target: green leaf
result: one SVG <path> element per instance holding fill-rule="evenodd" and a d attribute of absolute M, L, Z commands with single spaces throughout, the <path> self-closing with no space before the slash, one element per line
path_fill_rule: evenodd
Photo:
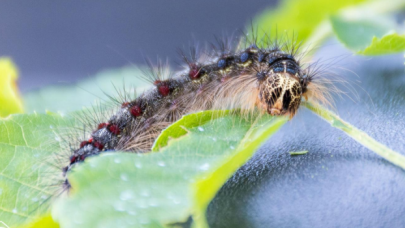
<path fill-rule="evenodd" d="M 5 117 L 10 114 L 17 113 L 22 113 L 23 111 L 22 103 L 16 83 L 18 78 L 18 70 L 12 60 L 8 58 L 2 57 L 4 58 L 0 58 L 0 113 L 0 117 Z"/>
<path fill-rule="evenodd" d="M 59 115 L 51 114 L 36 114 L 26 115 L 21 114 L 9 116 L 7 119 L 0 120 L 0 219 L 9 226 L 13 227 L 28 220 L 35 219 L 47 210 L 47 205 L 43 202 L 53 194 L 55 189 L 61 188 L 61 186 L 52 187 L 54 177 L 49 171 L 60 172 L 59 170 L 50 170 L 49 162 L 53 162 L 51 159 L 60 148 L 60 139 L 58 135 L 55 131 L 56 127 L 66 127 L 70 125 L 70 121 L 67 121 Z M 60 177 L 60 173 L 56 173 L 56 177 Z"/>
<path fill-rule="evenodd" d="M 80 110 L 84 107 L 89 107 L 93 105 L 101 103 L 104 104 L 112 101 L 105 96 L 107 94 L 113 97 L 117 97 L 125 92 L 129 94 L 131 98 L 135 97 L 135 94 L 141 93 L 144 89 L 148 87 L 148 82 L 140 78 L 142 71 L 137 68 L 131 67 L 127 67 L 119 69 L 107 70 L 100 73 L 93 77 L 84 80 L 75 85 L 63 86 L 53 86 L 29 93 L 25 94 L 24 98 L 27 111 L 45 112 L 47 110 L 55 112 L 62 112 L 67 113 L 73 111 Z"/>
<path fill-rule="evenodd" d="M 338 116 L 332 112 L 326 109 L 319 105 L 313 104 L 304 101 L 303 105 L 315 113 L 329 123 L 334 127 L 345 132 L 349 136 L 364 146 L 377 154 L 393 164 L 400 167 L 405 170 L 405 156 L 388 148 L 384 145 L 378 142 L 372 138 L 364 132 L 360 130 L 348 123 L 344 121 Z"/>
<path fill-rule="evenodd" d="M 196 226 L 202 227 L 206 225 L 204 216 L 206 207 L 215 194 L 228 178 L 243 164 L 250 158 L 256 149 L 288 120 L 284 118 L 273 118 L 267 115 L 260 118 L 256 116 L 244 117 L 236 115 L 223 115 L 223 111 L 214 112 L 208 111 L 189 115 L 167 129 L 163 134 L 173 134 L 175 139 L 168 140 L 168 146 L 161 148 L 160 152 L 143 154 L 117 153 L 107 153 L 87 159 L 85 163 L 77 166 L 69 175 L 69 179 L 74 190 L 69 198 L 61 199 L 53 209 L 53 217 L 64 227 L 97 227 L 103 226 L 110 227 L 159 227 L 186 222 L 192 215 Z M 209 115 L 218 116 L 214 121 L 205 121 Z M 203 125 L 197 126 L 195 122 L 202 119 Z M 168 137 L 164 136 L 159 140 L 167 142 Z"/>
<path fill-rule="evenodd" d="M 290 45 L 302 44 L 304 50 L 309 54 L 313 54 L 316 49 L 320 47 L 323 41 L 334 33 L 343 44 L 358 54 L 369 55 L 377 55 L 394 53 L 399 52 L 404 50 L 403 44 L 404 36 L 392 32 L 395 27 L 393 22 L 388 22 L 387 15 L 393 12 L 398 11 L 405 7 L 405 2 L 401 0 L 392 0 L 388 1 L 382 0 L 352 0 L 334 1 L 312 0 L 286 0 L 281 2 L 279 7 L 267 10 L 254 19 L 253 27 L 258 29 L 256 36 L 259 41 L 264 41 L 264 43 L 277 37 L 281 43 L 286 42 Z M 290 41 L 295 40 L 295 44 Z"/>
<path fill-rule="evenodd" d="M 373 39 L 370 45 L 357 53 L 365 55 L 376 55 L 391 54 L 405 51 L 405 35 L 401 35 L 394 33 L 396 34 L 390 34 L 385 36 L 381 38 L 373 37 Z"/>
<path fill-rule="evenodd" d="M 200 126 L 210 121 L 230 114 L 228 110 L 220 111 L 207 110 L 209 111 L 200 112 L 192 114 L 186 115 L 188 116 L 182 118 L 173 124 L 168 128 L 162 131 L 162 132 L 156 140 L 152 148 L 152 151 L 157 151 L 161 148 L 167 146 L 169 139 L 178 138 L 188 133 L 184 126 L 187 126 L 187 128 L 192 128 Z"/>
<path fill-rule="evenodd" d="M 337 37 L 346 47 L 360 54 L 367 55 L 378 55 L 396 53 L 405 51 L 405 35 L 399 35 L 392 32 L 395 27 L 395 23 L 392 22 L 383 17 L 375 16 L 371 18 L 362 17 L 361 19 L 349 19 L 342 16 L 331 17 L 331 23 Z"/>
<path fill-rule="evenodd" d="M 265 33 L 269 34 L 271 38 L 284 35 L 285 31 L 289 32 L 290 36 L 294 33 L 295 37 L 298 42 L 306 42 L 313 33 L 317 32 L 319 26 L 330 18 L 329 17 L 345 7 L 356 5 L 366 1 L 364 0 L 343 0 L 335 1 L 313 0 L 284 0 L 286 1 L 281 1 L 280 6 L 274 9 L 266 10 L 255 19 L 253 25 L 258 28 L 258 37 L 261 38 Z M 320 44 L 314 44 L 315 46 Z"/>

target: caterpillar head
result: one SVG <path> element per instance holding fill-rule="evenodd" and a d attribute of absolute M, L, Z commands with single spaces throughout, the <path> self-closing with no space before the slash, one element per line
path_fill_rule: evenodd
<path fill-rule="evenodd" d="M 289 55 L 285 55 L 283 56 L 276 56 L 270 57 L 266 64 L 265 70 L 263 70 L 257 73 L 257 77 L 259 81 L 259 103 L 262 109 L 271 115 L 289 115 L 291 119 L 298 110 L 303 95 L 306 91 L 310 77 L 304 77 L 299 65 L 293 57 Z"/>

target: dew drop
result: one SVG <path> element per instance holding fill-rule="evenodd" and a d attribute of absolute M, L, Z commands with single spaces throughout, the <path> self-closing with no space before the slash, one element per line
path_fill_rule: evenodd
<path fill-rule="evenodd" d="M 171 200 L 173 199 L 173 194 L 169 192 L 167 195 L 167 198 Z"/>
<path fill-rule="evenodd" d="M 31 199 L 33 202 L 37 202 L 39 200 L 37 199 L 39 198 L 35 197 Z"/>
<path fill-rule="evenodd" d="M 15 207 L 12 211 L 13 213 L 17 213 L 18 211 Z"/>
<path fill-rule="evenodd" d="M 135 165 L 135 167 L 139 169 L 142 168 L 142 164 L 140 162 L 136 162 Z"/>
<path fill-rule="evenodd" d="M 158 164 L 159 166 L 164 167 L 165 165 L 166 164 L 162 161 L 159 161 Z"/>
<path fill-rule="evenodd" d="M 201 170 L 208 170 L 210 166 L 208 163 L 206 163 L 204 164 L 198 168 Z"/>
<path fill-rule="evenodd" d="M 141 192 L 141 196 L 145 197 L 149 197 L 150 195 L 149 191 L 145 190 L 144 190 Z"/>
<path fill-rule="evenodd" d="M 153 207 L 157 207 L 158 205 L 159 204 L 155 201 L 151 201 L 149 204 L 149 206 Z"/>
<path fill-rule="evenodd" d="M 136 215 L 137 214 L 136 211 L 131 210 L 126 212 L 130 215 Z"/>
<path fill-rule="evenodd" d="M 202 132 L 205 130 L 201 127 L 198 127 L 198 130 Z"/>
<path fill-rule="evenodd" d="M 119 201 L 118 201 L 114 203 L 114 209 L 117 211 L 121 211 L 119 212 L 125 211 L 125 208 L 123 202 Z"/>
<path fill-rule="evenodd" d="M 49 128 L 52 129 L 53 129 L 53 125 L 50 125 Z"/>
<path fill-rule="evenodd" d="M 230 147 L 233 151 L 235 148 L 234 146 L 230 146 Z"/>
<path fill-rule="evenodd" d="M 174 198 L 173 201 L 174 204 L 180 204 L 180 200 Z"/>
<path fill-rule="evenodd" d="M 126 174 L 121 174 L 120 176 L 121 180 L 126 181 L 128 181 L 128 175 Z"/>
<path fill-rule="evenodd" d="M 61 138 L 56 136 L 55 139 L 56 141 L 60 142 L 61 140 Z"/>
<path fill-rule="evenodd" d="M 133 191 L 129 190 L 128 190 L 121 192 L 120 197 L 120 199 L 124 201 L 132 199 L 134 196 L 134 195 Z"/>
<path fill-rule="evenodd" d="M 114 162 L 118 164 L 122 162 L 121 161 L 119 158 L 115 158 L 114 161 Z"/>
<path fill-rule="evenodd" d="M 137 205 L 139 208 L 144 209 L 148 208 L 148 204 L 147 206 L 146 202 L 142 201 L 140 202 L 138 202 Z"/>
<path fill-rule="evenodd" d="M 217 140 L 214 136 L 213 139 L 212 137 L 213 141 L 217 141 Z"/>

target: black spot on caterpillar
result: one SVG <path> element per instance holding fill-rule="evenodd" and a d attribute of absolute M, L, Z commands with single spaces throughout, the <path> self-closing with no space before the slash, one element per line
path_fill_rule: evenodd
<path fill-rule="evenodd" d="M 141 153 L 150 151 L 152 144 L 161 131 L 185 114 L 203 110 L 220 109 L 240 109 L 242 113 L 258 111 L 262 114 L 277 115 L 286 115 L 292 118 L 297 112 L 302 98 L 315 100 L 317 102 L 328 103 L 329 96 L 326 85 L 321 80 L 317 80 L 317 72 L 312 70 L 311 65 L 306 66 L 300 62 L 300 46 L 292 42 L 281 42 L 277 39 L 273 42 L 258 42 L 256 38 L 243 40 L 244 45 L 236 45 L 231 42 L 221 42 L 210 50 L 197 54 L 196 48 L 191 48 L 190 56 L 180 53 L 185 64 L 184 70 L 172 73 L 161 62 L 156 66 L 149 64 L 150 71 L 143 77 L 153 83 L 153 87 L 132 100 L 124 95 L 117 101 L 121 107 L 116 112 L 106 119 L 96 123 L 86 140 L 77 145 L 73 145 L 72 153 L 68 165 L 63 168 L 64 184 L 66 189 L 71 188 L 66 176 L 73 166 L 83 161 L 88 157 L 96 155 L 106 151 L 113 151 L 117 150 Z"/>

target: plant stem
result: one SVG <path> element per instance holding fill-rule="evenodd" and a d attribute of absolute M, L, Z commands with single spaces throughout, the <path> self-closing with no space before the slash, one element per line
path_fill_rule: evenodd
<path fill-rule="evenodd" d="M 323 107 L 319 105 L 312 104 L 308 102 L 304 102 L 303 105 L 310 110 L 315 113 L 326 121 L 330 123 L 333 127 L 337 128 L 343 131 L 359 143 L 382 157 L 395 165 L 400 167 L 405 170 L 405 157 L 401 154 L 390 149 L 384 145 L 378 142 L 372 138 L 364 132 L 356 128 L 348 123 L 344 121 L 338 116 L 332 112 Z"/>

